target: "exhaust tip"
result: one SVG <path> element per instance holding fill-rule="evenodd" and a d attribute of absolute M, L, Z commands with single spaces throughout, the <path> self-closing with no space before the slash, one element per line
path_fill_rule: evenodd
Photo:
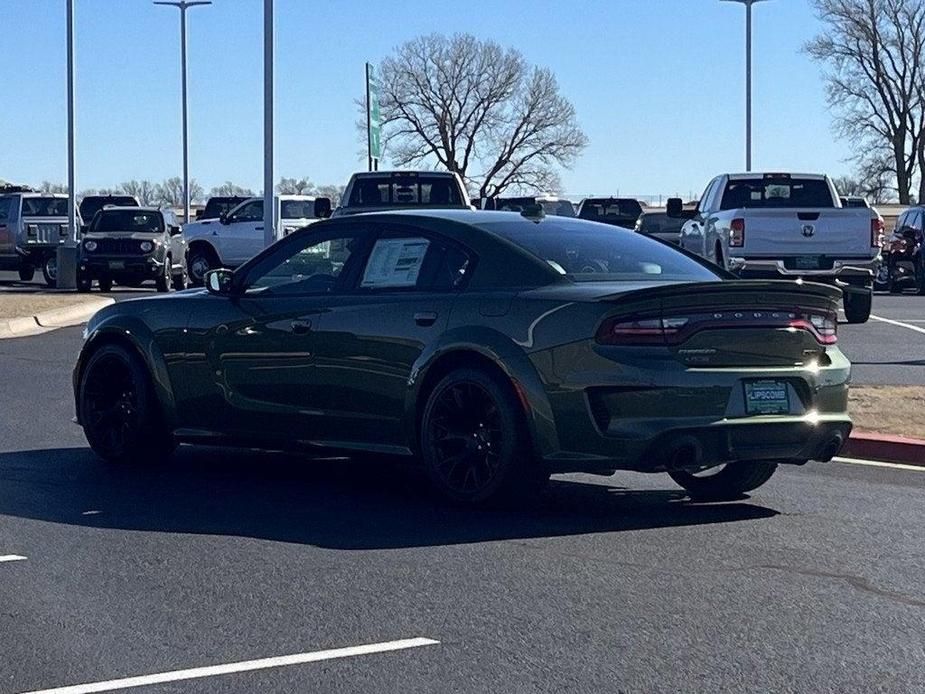
<path fill-rule="evenodd" d="M 687 435 L 669 447 L 666 455 L 667 467 L 672 470 L 679 470 L 695 468 L 700 466 L 703 458 L 703 451 L 700 442 L 695 438 Z"/>

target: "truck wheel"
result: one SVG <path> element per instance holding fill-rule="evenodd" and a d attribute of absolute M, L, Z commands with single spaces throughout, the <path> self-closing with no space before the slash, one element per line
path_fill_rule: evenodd
<path fill-rule="evenodd" d="M 172 286 L 175 291 L 181 291 L 187 289 L 188 284 L 188 280 L 187 275 L 185 268 L 178 274 L 173 276 L 173 281 Z"/>
<path fill-rule="evenodd" d="M 102 277 L 98 279 L 98 283 L 100 291 L 107 293 L 111 291 L 113 282 L 111 278 L 107 277 Z"/>
<path fill-rule="evenodd" d="M 32 280 L 34 276 L 35 272 L 35 267 L 27 264 L 20 266 L 19 271 L 19 276 L 20 280 L 24 282 L 28 282 Z"/>
<path fill-rule="evenodd" d="M 769 480 L 777 468 L 777 462 L 759 461 L 738 461 L 700 472 L 675 471 L 669 472 L 669 477 L 689 493 L 692 498 L 715 500 L 729 500 L 738 498 L 744 493 L 758 488 Z"/>
<path fill-rule="evenodd" d="M 45 258 L 42 266 L 43 276 L 47 286 L 50 288 L 55 288 L 57 284 L 57 258 L 54 254 Z"/>
<path fill-rule="evenodd" d="M 871 289 L 864 293 L 845 292 L 843 300 L 843 304 L 846 317 L 848 323 L 853 324 L 864 323 L 868 321 L 871 312 L 873 293 Z"/>
<path fill-rule="evenodd" d="M 204 281 L 205 274 L 210 270 L 217 268 L 219 264 L 218 260 L 213 251 L 200 247 L 196 247 L 189 252 L 187 265 L 190 281 L 193 286 L 202 286 Z"/>
<path fill-rule="evenodd" d="M 170 289 L 172 278 L 172 261 L 170 256 L 167 256 L 164 263 L 163 271 L 159 277 L 155 279 L 156 288 L 159 293 L 164 293 L 169 291 Z"/>

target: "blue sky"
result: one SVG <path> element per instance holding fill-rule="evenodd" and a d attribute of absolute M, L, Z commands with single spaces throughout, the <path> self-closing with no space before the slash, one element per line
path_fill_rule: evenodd
<path fill-rule="evenodd" d="M 354 99 L 362 95 L 364 61 L 377 62 L 397 44 L 426 32 L 467 32 L 519 48 L 530 62 L 552 68 L 591 142 L 583 155 L 562 177 L 568 194 L 696 194 L 716 172 L 743 169 L 744 93 L 744 8 L 716 0 L 576 0 L 556 2 L 520 0 L 399 2 L 277 0 L 277 176 L 308 176 L 317 183 L 344 183 L 351 172 L 365 166 L 356 132 Z M 131 178 L 160 180 L 180 173 L 179 22 L 176 9 L 153 6 L 149 0 L 77 0 L 78 189 L 111 186 Z M 214 0 L 214 6 L 189 11 L 191 174 L 207 188 L 228 180 L 259 189 L 262 181 L 262 0 Z M 821 29 L 807 0 L 772 0 L 755 7 L 755 168 L 849 172 L 850 145 L 833 136 L 819 67 L 800 52 L 802 44 Z M 65 0 L 2 0 L 4 96 L 0 101 L 0 178 L 27 182 L 66 180 Z"/>

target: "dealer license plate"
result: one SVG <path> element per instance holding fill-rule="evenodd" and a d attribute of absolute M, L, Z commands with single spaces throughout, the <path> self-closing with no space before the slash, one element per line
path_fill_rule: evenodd
<path fill-rule="evenodd" d="M 794 267 L 797 269 L 820 269 L 820 260 L 818 256 L 798 256 L 794 258 Z"/>
<path fill-rule="evenodd" d="M 125 268 L 125 261 L 110 261 L 108 264 L 109 268 L 113 270 L 120 270 Z"/>
<path fill-rule="evenodd" d="M 789 388 L 786 382 L 771 380 L 750 381 L 744 383 L 746 410 L 748 415 L 769 414 L 788 414 L 790 410 Z"/>

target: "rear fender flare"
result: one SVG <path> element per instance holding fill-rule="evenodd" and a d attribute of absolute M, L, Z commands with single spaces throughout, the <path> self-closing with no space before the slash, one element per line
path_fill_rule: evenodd
<path fill-rule="evenodd" d="M 511 382 L 524 405 L 527 424 L 536 455 L 541 456 L 558 451 L 559 445 L 552 410 L 542 381 L 536 369 L 523 349 L 502 333 L 488 328 L 468 328 L 449 331 L 434 343 L 428 345 L 413 365 L 410 373 L 404 406 L 403 429 L 410 449 L 416 451 L 418 447 L 418 414 L 424 405 L 419 401 L 429 373 L 443 358 L 454 353 L 467 353 L 476 355 L 490 361 L 503 372 Z"/>

